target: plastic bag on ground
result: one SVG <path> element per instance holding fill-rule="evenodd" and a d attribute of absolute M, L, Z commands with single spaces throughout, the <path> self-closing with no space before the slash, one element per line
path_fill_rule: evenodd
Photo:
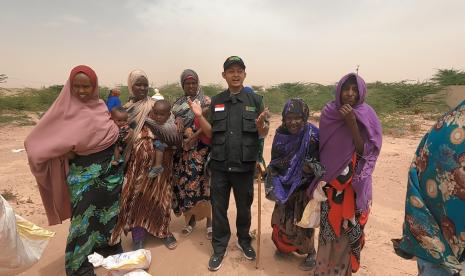
<path fill-rule="evenodd" d="M 134 270 L 128 273 L 124 274 L 124 276 L 151 276 L 151 274 L 150 274 L 145 271 L 141 269 L 138 269 Z"/>
<path fill-rule="evenodd" d="M 49 239 L 53 237 L 55 233 L 44 229 L 23 218 L 15 213 L 7 201 L 0 195 L 0 246 L 1 250 L 0 259 L 0 275 L 15 275 L 27 269 L 39 260 L 48 243 Z"/>
<path fill-rule="evenodd" d="M 109 256 L 105 258 L 101 255 L 97 253 L 94 253 L 88 256 L 88 261 L 95 267 L 101 266 L 110 271 L 112 275 L 116 276 L 129 275 L 133 276 L 146 275 L 150 275 L 149 273 L 141 274 L 140 270 L 149 268 L 151 261 L 151 251 L 144 249 L 139 249 L 139 250 L 127 252 L 119 254 Z"/>

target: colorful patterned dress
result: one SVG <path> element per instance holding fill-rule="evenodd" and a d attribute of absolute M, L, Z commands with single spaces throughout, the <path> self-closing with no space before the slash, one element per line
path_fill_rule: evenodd
<path fill-rule="evenodd" d="M 175 154 L 174 161 L 176 165 L 174 168 L 174 182 L 173 211 L 177 216 L 184 215 L 185 223 L 188 224 L 193 215 L 197 221 L 206 218 L 211 218 L 210 187 L 210 177 L 206 172 L 206 165 L 208 156 L 210 151 L 209 140 L 201 135 L 193 148 L 185 151 L 181 146 Z M 191 129 L 194 133 L 199 130 L 199 123 L 195 118 L 187 103 L 188 96 L 181 96 L 175 103 L 173 107 L 173 112 L 177 118 L 181 118 L 187 131 Z M 205 96 L 200 89 L 194 100 L 198 100 L 204 108 L 208 107 Z"/>
<path fill-rule="evenodd" d="M 208 217 L 211 218 L 210 191 L 209 177 L 205 172 L 205 166 L 210 149 L 210 147 L 199 140 L 193 148 L 187 151 L 182 149 L 178 151 L 175 169 L 173 208 L 174 213 L 179 216 L 183 213 L 187 224 L 193 214 L 196 218 L 198 220 Z M 199 208 L 196 210 L 193 209 L 199 204 Z M 206 210 L 206 212 L 199 212 L 202 210 Z M 205 208 L 200 207 L 201 206 L 205 206 Z"/>
<path fill-rule="evenodd" d="M 465 243 L 465 100 L 453 110 L 444 115 L 423 138 L 418 147 L 408 175 L 408 182 L 402 240 L 393 240 L 396 253 L 402 257 L 407 258 L 418 257 L 419 275 L 428 275 L 428 271 L 434 270 L 436 275 L 451 275 L 460 271 L 460 263 L 464 261 Z M 436 271 L 443 270 L 442 274 Z"/>
<path fill-rule="evenodd" d="M 314 244 L 314 229 L 310 228 L 301 228 L 295 224 L 302 219 L 303 212 L 309 200 L 306 190 L 315 177 L 319 177 L 323 174 L 324 170 L 318 162 L 318 129 L 311 124 L 308 124 L 308 135 L 303 135 L 301 139 L 292 139 L 299 135 L 290 135 L 285 133 L 281 128 L 276 131 L 274 146 L 272 150 L 272 159 L 268 168 L 267 187 L 273 186 L 273 178 L 282 177 L 290 166 L 292 159 L 295 159 L 297 154 L 298 159 L 304 159 L 306 164 L 311 165 L 316 171 L 312 174 L 306 174 L 302 173 L 299 185 L 288 197 L 285 202 L 276 200 L 271 220 L 271 225 L 273 229 L 272 236 L 272 240 L 279 251 L 283 253 L 297 252 L 299 254 L 309 254 L 314 256 L 316 254 Z M 298 150 L 304 142 L 300 140 L 304 137 L 309 140 L 308 147 L 299 154 Z M 299 163 L 299 169 L 302 170 L 303 163 Z M 294 154 L 289 154 L 296 151 L 298 151 Z M 284 187 L 288 189 L 291 187 Z"/>
<path fill-rule="evenodd" d="M 119 244 L 114 246 L 109 246 L 109 240 L 117 221 L 119 210 L 119 200 L 123 179 L 123 165 L 113 166 L 110 163 L 112 159 L 114 146 L 106 150 L 86 156 L 77 156 L 71 160 L 67 180 L 71 197 L 72 211 L 71 222 L 67 242 L 65 258 L 65 264 L 67 275 L 73 275 L 82 274 L 84 269 L 91 275 L 93 268 L 87 260 L 87 256 L 95 251 L 105 255 L 121 253 L 121 248 Z"/>
<path fill-rule="evenodd" d="M 317 265 L 314 274 L 316 276 L 324 275 L 339 276 L 349 275 L 358 271 L 360 267 L 361 252 L 365 243 L 365 239 L 364 228 L 368 219 L 369 211 L 356 210 L 355 203 L 356 195 L 352 186 L 352 181 L 357 169 L 357 155 L 354 153 L 352 160 L 340 176 L 325 185 L 324 190 L 327 199 L 321 203 L 320 226 L 317 260 Z M 343 226 L 343 220 L 349 220 L 346 226 Z"/>
<path fill-rule="evenodd" d="M 121 209 L 119 219 L 111 240 L 112 244 L 118 242 L 121 233 L 136 228 L 142 228 L 152 235 L 159 238 L 165 238 L 171 234 L 169 229 L 172 195 L 173 150 L 169 149 L 165 150 L 162 164 L 164 168 L 163 174 L 156 178 L 151 178 L 147 175 L 149 170 L 153 165 L 154 150 L 153 142 L 155 136 L 147 125 L 144 125 L 134 143 L 128 164 L 124 182 L 124 187 L 121 196 Z"/>

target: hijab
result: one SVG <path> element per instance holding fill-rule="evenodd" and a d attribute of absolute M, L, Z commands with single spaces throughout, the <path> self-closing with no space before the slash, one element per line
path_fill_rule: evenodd
<path fill-rule="evenodd" d="M 69 159 L 65 156 L 72 151 L 79 155 L 87 155 L 104 150 L 114 144 L 118 137 L 118 128 L 111 119 L 106 105 L 99 97 L 99 91 L 97 75 L 89 66 L 81 65 L 72 69 L 68 80 L 55 101 L 27 137 L 24 144 L 27 152 L 30 169 L 36 179 L 49 223 L 51 225 L 60 223 L 71 216 L 71 208 L 70 197 L 66 181 Z M 82 73 L 90 78 L 93 89 L 91 97 L 87 102 L 83 102 L 71 93 L 72 83 L 77 73 Z"/>
<path fill-rule="evenodd" d="M 132 136 L 126 147 L 125 152 L 126 159 L 130 158 L 129 157 L 128 153 L 130 153 L 134 143 L 138 136 L 149 114 L 152 109 L 155 102 L 151 97 L 147 96 L 143 99 L 136 101 L 134 99 L 133 87 L 137 80 L 141 78 L 144 78 L 148 80 L 146 73 L 141 70 L 133 70 L 128 77 L 128 90 L 131 97 L 131 100 L 123 106 L 128 110 L 129 116 L 129 125 L 135 125 L 134 131 Z"/>
<path fill-rule="evenodd" d="M 192 126 L 194 119 L 194 113 L 190 109 L 188 103 L 188 98 L 194 101 L 198 100 L 203 108 L 206 106 L 205 101 L 205 97 L 203 92 L 199 84 L 198 91 L 194 97 L 187 96 L 186 94 L 177 99 L 173 105 L 172 111 L 175 117 L 179 117 L 182 118 L 185 127 L 189 127 Z M 180 77 L 180 82 L 183 89 L 184 87 L 184 82 L 189 79 L 193 79 L 199 83 L 199 78 L 195 71 L 190 69 L 185 69 L 182 73 Z"/>
<path fill-rule="evenodd" d="M 309 109 L 306 103 L 301 99 L 289 99 L 283 109 L 282 116 L 283 124 L 277 129 L 273 140 L 270 165 L 276 168 L 279 174 L 272 177 L 272 183 L 274 188 L 275 198 L 280 202 L 284 204 L 296 189 L 302 185 L 303 169 L 304 162 L 311 142 L 312 137 L 318 140 L 318 129 L 314 126 L 307 122 L 309 115 Z M 285 116 L 290 113 L 300 114 L 305 123 L 299 132 L 295 134 L 289 133 L 284 124 Z"/>
<path fill-rule="evenodd" d="M 352 186 L 356 193 L 357 210 L 368 210 L 372 197 L 372 176 L 378 156 L 380 152 L 382 143 L 382 131 L 380 122 L 374 110 L 365 101 L 367 91 L 365 82 L 358 74 L 350 73 L 343 77 L 337 84 L 335 92 L 335 100 L 328 103 L 322 110 L 319 127 L 320 131 L 320 160 L 326 169 L 326 173 L 323 177 L 323 181 L 329 182 L 338 176 L 349 163 L 355 151 L 354 142 L 350 130 L 347 126 L 344 119 L 339 110 L 342 106 L 341 97 L 342 87 L 349 78 L 355 78 L 357 83 L 359 94 L 358 102 L 352 107 L 364 142 L 364 152 L 358 162 L 357 169 L 352 182 Z"/>

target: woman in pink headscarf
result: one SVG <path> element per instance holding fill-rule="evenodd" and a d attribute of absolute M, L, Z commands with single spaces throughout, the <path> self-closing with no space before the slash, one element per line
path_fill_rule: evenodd
<path fill-rule="evenodd" d="M 119 206 L 119 198 L 123 177 L 123 166 L 111 166 L 115 143 L 118 137 L 118 128 L 111 119 L 105 103 L 99 99 L 98 81 L 95 72 L 88 66 L 81 65 L 74 68 L 58 97 L 26 139 L 25 144 L 31 171 L 36 179 L 48 219 L 50 225 L 58 224 L 67 219 L 71 218 L 65 258 L 66 275 L 95 275 L 92 266 L 87 260 L 87 256 L 95 251 L 105 255 L 120 253 L 122 249 L 120 244 L 109 246 L 108 241 L 117 221 Z"/>

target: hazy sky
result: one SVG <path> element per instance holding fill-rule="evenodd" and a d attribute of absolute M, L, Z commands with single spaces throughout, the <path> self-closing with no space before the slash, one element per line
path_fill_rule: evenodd
<path fill-rule="evenodd" d="M 368 81 L 424 80 L 430 78 L 437 68 L 450 68 L 465 69 L 465 0 L 340 0 L 336 1 L 251 0 L 247 1 L 195 0 L 186 1 L 162 0 L 142 1 L 91 0 L 79 1 L 57 0 L 0 0 L 0 72 L 9 75 L 7 87 L 37 86 L 64 83 L 72 67 L 79 64 L 87 64 L 94 68 L 102 85 L 125 83 L 131 69 L 143 69 L 156 87 L 177 81 L 182 70 L 188 68 L 196 69 L 202 83 L 224 83 L 221 77 L 222 65 L 227 56 L 240 55 L 247 65 L 247 84 L 269 85 L 285 82 L 317 82 L 325 84 L 336 82 L 342 75 L 360 66 L 360 74 Z"/>

